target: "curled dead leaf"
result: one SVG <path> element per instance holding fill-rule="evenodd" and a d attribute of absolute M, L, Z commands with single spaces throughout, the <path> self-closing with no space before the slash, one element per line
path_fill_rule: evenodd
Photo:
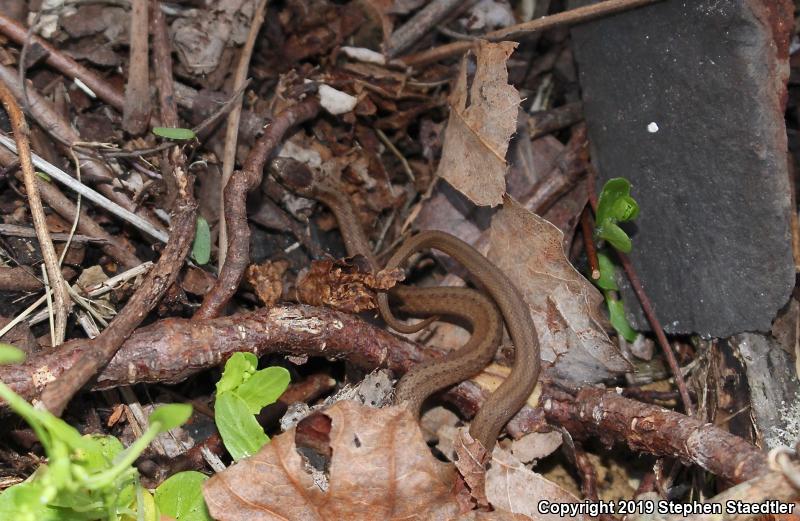
<path fill-rule="evenodd" d="M 294 428 L 276 437 L 256 455 L 242 460 L 207 481 L 203 491 L 211 516 L 218 521 L 255 521 L 290 520 L 294 521 L 402 519 L 413 520 L 523 520 L 527 518 L 502 512 L 460 512 L 454 488 L 456 481 L 455 469 L 433 457 L 424 441 L 415 419 L 404 407 L 389 407 L 378 409 L 363 406 L 351 401 L 340 401 L 324 412 L 331 420 L 330 438 L 332 447 L 326 489 L 316 482 L 307 462 L 297 451 Z"/>
<path fill-rule="evenodd" d="M 469 53 L 463 58 L 450 101 L 451 107 L 450 116 L 446 130 L 441 160 L 439 164 L 439 174 L 476 204 L 494 206 L 501 203 L 505 188 L 505 177 L 507 166 L 505 158 L 510 138 L 515 131 L 520 97 L 518 91 L 508 83 L 507 60 L 518 44 L 511 42 L 491 43 L 481 40 L 475 53 L 476 69 L 470 85 L 467 76 Z"/>
<path fill-rule="evenodd" d="M 384 270 L 374 273 L 362 258 L 357 257 L 343 262 L 330 259 L 314 261 L 309 269 L 299 280 L 297 286 L 298 299 L 304 303 L 312 305 L 325 305 L 342 311 L 357 312 L 376 308 L 375 291 L 389 289 L 404 278 L 403 269 Z"/>
<path fill-rule="evenodd" d="M 273 262 L 269 261 L 259 264 L 255 264 L 248 266 L 245 275 L 247 282 L 252 285 L 258 297 L 266 307 L 271 307 L 281 299 L 283 288 L 282 278 L 289 266 L 288 260 L 278 260 Z"/>
<path fill-rule="evenodd" d="M 552 365 L 557 377 L 581 383 L 596 382 L 630 370 L 630 366 L 601 326 L 603 298 L 597 289 L 572 266 L 563 250 L 563 233 L 546 220 L 529 211 L 506 195 L 503 207 L 492 219 L 489 257 L 519 288 L 530 308 L 540 342 L 542 360 Z"/>
<path fill-rule="evenodd" d="M 521 514 L 540 521 L 561 521 L 569 519 L 577 521 L 588 521 L 588 517 L 582 515 L 572 516 L 567 515 L 563 516 L 540 512 L 540 502 L 546 501 L 552 504 L 581 503 L 579 499 L 569 492 L 535 472 L 528 469 L 509 452 L 497 446 L 493 451 L 492 464 L 486 474 L 486 495 L 494 507 L 507 511 Z"/>

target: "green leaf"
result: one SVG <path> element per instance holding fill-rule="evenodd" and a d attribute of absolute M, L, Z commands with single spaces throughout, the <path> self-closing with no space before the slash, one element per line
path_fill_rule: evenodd
<path fill-rule="evenodd" d="M 43 172 L 37 171 L 34 173 L 40 178 L 46 182 L 51 184 L 52 180 L 51 177 L 47 174 Z"/>
<path fill-rule="evenodd" d="M 609 318 L 612 325 L 619 335 L 620 335 L 629 342 L 634 342 L 639 334 L 630 324 L 626 318 L 622 301 L 614 298 L 606 291 L 606 302 L 609 312 Z"/>
<path fill-rule="evenodd" d="M 135 507 L 136 511 L 122 515 L 121 521 L 158 521 L 160 518 L 159 512 L 155 501 L 151 493 L 140 485 L 137 485 L 137 495 Z"/>
<path fill-rule="evenodd" d="M 256 453 L 269 439 L 251 412 L 246 402 L 234 392 L 227 391 L 218 394 L 215 403 L 215 422 L 226 448 L 235 461 Z"/>
<path fill-rule="evenodd" d="M 158 432 L 166 432 L 183 424 L 189 419 L 192 413 L 192 406 L 187 404 L 170 404 L 161 406 L 154 410 L 149 419 L 150 425 L 159 424 Z"/>
<path fill-rule="evenodd" d="M 614 202 L 611 211 L 611 215 L 620 222 L 624 222 L 636 219 L 639 213 L 639 207 L 635 200 L 628 195 L 622 195 Z"/>
<path fill-rule="evenodd" d="M 621 220 L 618 213 L 621 210 L 615 207 L 618 200 L 626 196 L 630 198 L 630 192 L 631 186 L 629 181 L 624 178 L 614 178 L 608 180 L 602 188 L 598 201 L 598 205 L 596 215 L 597 222 L 600 223 L 610 218 L 618 221 Z M 636 205 L 632 198 L 630 200 Z"/>
<path fill-rule="evenodd" d="M 41 483 L 34 481 L 27 481 L 10 487 L 0 494 L 0 519 L 5 519 L 19 521 L 56 521 L 62 518 L 54 511 L 40 501 L 44 491 Z"/>
<path fill-rule="evenodd" d="M 176 140 L 187 140 L 195 138 L 195 133 L 190 129 L 182 128 L 160 127 L 155 127 L 151 130 L 155 135 L 169 139 Z"/>
<path fill-rule="evenodd" d="M 605 252 L 599 251 L 597 253 L 600 274 L 600 278 L 593 282 L 600 288 L 604 290 L 610 290 L 617 291 L 618 287 L 615 278 L 616 267 L 613 262 Z"/>
<path fill-rule="evenodd" d="M 203 217 L 198 216 L 193 245 L 192 250 L 192 257 L 200 266 L 208 263 L 210 259 L 211 247 L 211 237 L 209 225 Z"/>
<path fill-rule="evenodd" d="M 202 485 L 209 478 L 200 472 L 192 471 L 188 471 L 175 474 L 162 483 L 155 491 L 155 501 L 161 513 L 171 517 L 178 521 L 212 521 L 202 495 Z"/>
<path fill-rule="evenodd" d="M 284 367 L 268 367 L 257 372 L 245 381 L 234 391 L 246 402 L 249 409 L 252 414 L 258 414 L 262 408 L 275 402 L 286 389 L 290 381 L 290 374 Z"/>
<path fill-rule="evenodd" d="M 0 364 L 11 364 L 24 362 L 26 355 L 22 350 L 10 344 L 0 342 Z"/>
<path fill-rule="evenodd" d="M 606 182 L 600 194 L 596 216 L 596 225 L 595 236 L 600 239 L 604 239 L 615 248 L 626 253 L 630 252 L 632 246 L 630 238 L 616 223 L 633 220 L 638 217 L 639 207 L 635 200 L 630 196 L 631 185 L 625 178 L 614 178 Z"/>
<path fill-rule="evenodd" d="M 595 231 L 597 237 L 606 241 L 616 249 L 624 253 L 629 253 L 632 248 L 632 243 L 630 237 L 616 224 L 607 221 L 602 227 L 597 227 Z"/>
<path fill-rule="evenodd" d="M 76 462 L 80 464 L 89 474 L 103 471 L 111 467 L 116 457 L 123 452 L 124 447 L 117 437 L 106 435 L 87 435 L 83 437 L 89 440 L 93 446 L 94 450 L 80 450 L 76 451 Z"/>
<path fill-rule="evenodd" d="M 236 389 L 251 375 L 257 370 L 258 359 L 254 354 L 245 352 L 239 352 L 233 354 L 227 361 L 221 378 L 216 385 L 218 395 L 219 394 L 226 391 L 232 391 Z"/>

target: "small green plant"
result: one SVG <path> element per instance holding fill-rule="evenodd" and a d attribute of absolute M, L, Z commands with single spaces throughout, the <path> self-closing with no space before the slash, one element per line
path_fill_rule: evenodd
<path fill-rule="evenodd" d="M 162 513 L 178 521 L 211 521 L 202 494 L 202 486 L 207 477 L 201 473 L 192 471 L 177 473 L 162 483 L 155 491 L 155 497 L 139 483 L 139 475 L 133 463 L 155 437 L 184 423 L 191 414 L 191 406 L 180 404 L 165 405 L 156 409 L 149 418 L 150 427 L 127 449 L 113 436 L 83 435 L 64 421 L 46 411 L 37 409 L 0 381 L 0 398 L 32 427 L 47 454 L 47 464 L 41 465 L 26 481 L 10 487 L 0 494 L 0 520 L 35 521 L 157 521 Z M 288 386 L 290 378 L 287 369 L 276 367 L 257 370 L 257 358 L 252 353 L 236 353 L 227 361 L 222 377 L 217 384 L 216 423 L 227 449 L 236 460 L 257 452 L 269 439 L 254 417 L 264 406 L 275 402 Z M 25 354 L 10 344 L 0 343 L 0 364 L 24 362 Z"/>
<path fill-rule="evenodd" d="M 154 127 L 152 130 L 153 134 L 167 139 L 176 140 L 189 140 L 195 138 L 195 132 L 190 129 L 182 128 L 160 127 Z"/>
<path fill-rule="evenodd" d="M 0 381 L 0 397 L 31 426 L 45 450 L 48 462 L 38 468 L 28 480 L 8 488 L 0 496 L 0 519 L 13 519 L 17 521 L 157 521 L 158 512 L 152 497 L 139 483 L 138 472 L 132 465 L 135 460 L 158 434 L 179 426 L 191 416 L 191 406 L 180 404 L 165 405 L 155 410 L 150 417 L 150 427 L 126 450 L 114 436 L 82 435 L 74 428 L 49 412 L 35 408 Z M 4 344 L 0 346 L 0 363 L 19 362 L 25 355 L 12 346 Z"/>
<path fill-rule="evenodd" d="M 601 276 L 595 283 L 602 291 L 609 311 L 609 319 L 612 325 L 618 333 L 629 342 L 635 341 L 639 333 L 631 326 L 625 316 L 623 304 L 621 300 L 617 299 L 616 294 L 619 290 L 614 277 L 616 267 L 605 252 L 598 252 L 598 259 Z"/>
<path fill-rule="evenodd" d="M 209 478 L 200 472 L 192 471 L 184 471 L 173 475 L 162 483 L 155 492 L 155 501 L 160 513 L 169 516 L 177 521 L 212 521 L 202 495 L 202 485 Z"/>
<path fill-rule="evenodd" d="M 226 363 L 222 376 L 216 386 L 217 390 L 215 405 L 215 422 L 226 448 L 235 461 L 255 453 L 270 440 L 254 416 L 259 413 L 262 408 L 276 401 L 288 386 L 290 379 L 289 373 L 285 368 L 273 367 L 257 370 L 257 357 L 251 353 L 235 353 Z"/>
<path fill-rule="evenodd" d="M 209 262 L 211 250 L 211 240 L 210 229 L 207 221 L 202 217 L 198 216 L 196 225 L 195 236 L 192 248 L 192 257 L 197 264 L 202 265 L 206 264 Z"/>
<path fill-rule="evenodd" d="M 625 178 L 613 178 L 606 182 L 599 197 L 596 215 L 595 238 L 604 240 L 616 249 L 625 253 L 630 253 L 632 246 L 631 239 L 623 229 L 617 223 L 635 220 L 639 213 L 639 206 L 630 195 L 631 184 Z"/>
<path fill-rule="evenodd" d="M 635 220 L 639 213 L 639 206 L 630 194 L 631 187 L 630 182 L 623 178 L 613 178 L 606 182 L 599 197 L 596 215 L 595 238 L 599 240 L 603 240 L 612 247 L 624 253 L 629 253 L 632 248 L 632 241 L 625 231 L 617 223 Z M 615 281 L 616 266 L 607 253 L 598 250 L 598 263 L 601 277 L 593 282 L 602 290 L 609 313 L 609 319 L 616 332 L 629 342 L 635 341 L 639 334 L 630 324 L 625 316 L 623 302 L 617 298 L 618 287 Z"/>

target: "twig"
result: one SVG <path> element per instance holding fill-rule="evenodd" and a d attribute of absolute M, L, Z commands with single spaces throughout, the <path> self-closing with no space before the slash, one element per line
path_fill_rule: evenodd
<path fill-rule="evenodd" d="M 596 281 L 601 277 L 597 253 L 592 233 L 591 212 L 590 207 L 586 206 L 583 211 L 581 217 L 581 227 L 585 250 L 587 255 L 591 272 L 591 278 Z"/>
<path fill-rule="evenodd" d="M 151 109 L 150 102 L 150 87 L 148 53 L 148 28 L 149 24 L 148 13 L 148 0 L 132 0 L 132 7 L 130 23 L 130 62 L 126 87 L 122 126 L 129 133 L 135 135 L 143 133 L 147 128 Z"/>
<path fill-rule="evenodd" d="M 330 356 L 351 361 L 359 367 L 370 370 L 380 366 L 389 368 L 398 374 L 403 373 L 422 359 L 431 356 L 432 351 L 406 339 L 394 336 L 383 328 L 368 323 L 355 315 L 324 308 L 301 305 L 278 305 L 271 307 L 201 322 L 185 319 L 167 318 L 137 329 L 124 343 L 120 350 L 98 375 L 92 386 L 96 390 L 140 383 L 177 383 L 200 371 L 217 365 L 236 352 L 251 352 L 259 356 L 276 353 L 326 357 Z M 47 383 L 60 379 L 77 362 L 92 352 L 91 342 L 73 339 L 60 350 L 40 352 L 22 364 L 0 366 L 0 379 L 27 399 L 34 399 Z"/>
<path fill-rule="evenodd" d="M 627 275 L 631 285 L 639 300 L 644 313 L 651 325 L 661 348 L 665 355 L 674 377 L 687 415 L 692 416 L 694 413 L 693 405 L 683 375 L 672 348 L 667 339 L 660 323 L 656 316 L 651 303 L 645 291 L 636 271 L 627 255 L 621 252 L 615 251 Z"/>
<path fill-rule="evenodd" d="M 199 135 L 211 125 L 216 122 L 218 118 L 227 112 L 239 98 L 249 82 L 248 79 L 239 90 L 238 90 L 210 116 L 191 129 L 195 135 Z M 175 142 L 170 141 L 165 142 L 150 148 L 127 151 L 99 151 L 105 158 L 136 158 L 161 152 L 175 146 Z"/>
<path fill-rule="evenodd" d="M 528 124 L 530 139 L 535 139 L 542 136 L 570 126 L 583 120 L 583 106 L 582 102 L 574 102 L 553 109 L 534 112 L 528 116 Z"/>
<path fill-rule="evenodd" d="M 14 237 L 31 238 L 35 237 L 35 230 L 32 228 L 24 226 L 9 224 L 0 224 L 0 235 Z M 75 234 L 72 238 L 74 242 L 83 243 L 93 242 L 96 243 L 103 243 L 107 241 L 104 238 L 88 236 L 88 235 Z M 56 232 L 51 232 L 51 238 L 55 241 L 65 241 L 69 238 L 69 234 Z"/>
<path fill-rule="evenodd" d="M 41 401 L 46 408 L 59 416 L 71 398 L 103 367 L 111 360 L 124 342 L 152 309 L 157 305 L 166 290 L 175 282 L 192 243 L 196 221 L 197 204 L 193 195 L 193 181 L 179 162 L 180 152 L 177 146 L 170 156 L 175 184 L 178 190 L 176 202 L 171 214 L 171 231 L 169 239 L 158 261 L 124 307 L 105 330 L 93 340 L 83 342 L 88 350 L 61 378 L 50 383 L 42 392 Z M 160 91 L 162 120 L 168 125 L 178 119 L 171 90 L 172 82 L 172 64 L 164 17 L 157 1 L 154 1 L 153 17 L 154 31 L 154 55 L 156 59 L 156 77 Z"/>
<path fill-rule="evenodd" d="M 376 128 L 375 131 L 379 138 L 384 144 L 395 156 L 401 163 L 403 169 L 407 176 L 412 182 L 416 181 L 414 174 L 407 160 L 403 155 L 391 141 L 382 130 Z M 391 191 L 391 183 L 389 187 Z"/>
<path fill-rule="evenodd" d="M 462 0 L 433 0 L 420 10 L 400 27 L 394 31 L 389 39 L 385 54 L 391 58 L 397 56 L 416 43 L 419 39 L 445 19 L 452 11 L 460 7 L 464 8 L 474 3 L 476 0 L 470 0 L 466 2 Z"/>
<path fill-rule="evenodd" d="M 41 289 L 43 285 L 42 281 L 31 273 L 28 267 L 17 266 L 19 267 L 0 267 L 0 290 L 5 291 L 37 291 Z"/>
<path fill-rule="evenodd" d="M 264 164 L 289 130 L 298 124 L 314 118 L 319 110 L 319 103 L 315 97 L 309 97 L 277 115 L 251 148 L 242 170 L 236 170 L 225 188 L 224 210 L 229 227 L 228 248 L 228 257 L 213 288 L 206 295 L 202 304 L 192 319 L 201 321 L 218 316 L 238 288 L 249 260 L 249 244 L 250 232 L 247 221 L 246 200 L 248 192 L 258 187 L 262 182 Z"/>
<path fill-rule="evenodd" d="M 58 259 L 49 232 L 37 184 L 35 180 L 36 176 L 31 159 L 30 145 L 28 139 L 29 130 L 21 109 L 17 103 L 15 98 L 4 82 L 0 81 L 0 99 L 8 114 L 18 150 L 21 169 L 35 229 L 42 253 L 47 274 L 53 288 L 55 321 L 54 335 L 51 340 L 53 346 L 59 345 L 63 342 L 66 331 L 69 301 L 63 278 L 60 271 Z"/>
<path fill-rule="evenodd" d="M 53 301 L 52 296 L 53 292 L 47 276 L 47 270 L 43 264 L 41 267 L 42 276 L 45 290 L 45 295 L 47 306 L 47 315 L 49 320 L 50 336 L 52 342 L 57 338 L 55 329 L 55 325 L 53 305 Z M 58 345 L 54 343 L 53 346 Z"/>
<path fill-rule="evenodd" d="M 220 208 L 224 208 L 224 189 L 230 179 L 234 169 L 242 107 L 242 103 L 238 102 L 232 109 L 228 115 L 227 121 L 223 155 L 222 174 L 219 197 L 220 203 Z M 263 23 L 266 8 L 269 0 L 257 0 L 258 4 L 255 9 L 247 39 L 241 50 L 238 64 L 234 76 L 233 91 L 240 90 L 245 83 L 253 50 L 257 36 Z M 218 255 L 218 269 L 222 270 L 227 254 L 227 242 L 228 238 L 225 214 L 221 211 L 219 220 Z"/>
<path fill-rule="evenodd" d="M 85 303 L 93 298 L 103 295 L 113 290 L 120 285 L 130 280 L 148 272 L 153 265 L 153 262 L 145 262 L 96 285 L 85 289 L 79 295 L 78 291 L 70 287 L 70 294 L 74 300 L 104 326 L 106 325 L 104 319 L 98 316 L 94 309 L 93 309 Z M 44 300 L 39 300 L 14 319 L 15 324 L 29 316 Z M 32 326 L 41 322 L 47 318 L 46 311 L 41 311 L 28 320 L 28 325 Z M 5 330 L 0 330 L 0 338 L 4 334 Z"/>
<path fill-rule="evenodd" d="M 526 36 L 552 29 L 581 23 L 627 10 L 657 2 L 662 0 L 606 0 L 606 1 L 547 16 L 487 33 L 481 38 L 489 41 L 516 40 L 522 36 Z M 474 41 L 460 41 L 447 44 L 399 59 L 406 66 L 420 67 L 446 58 L 458 55 L 468 50 L 474 45 Z"/>
<path fill-rule="evenodd" d="M 151 223 L 81 183 L 65 172 L 35 154 L 31 154 L 31 158 L 34 165 L 49 176 L 98 205 L 154 238 L 162 242 L 166 242 L 168 237 L 164 232 L 154 227 Z M 5 135 L 0 134 L 0 144 L 4 146 L 16 154 L 17 148 L 13 141 Z"/>
<path fill-rule="evenodd" d="M 121 93 L 98 75 L 67 56 L 40 37 L 33 35 L 31 41 L 40 45 L 48 54 L 45 62 L 65 75 L 73 79 L 78 78 L 86 85 L 102 100 L 121 111 L 124 105 L 124 98 Z M 0 32 L 19 45 L 24 45 L 26 41 L 27 29 L 14 19 L 0 13 Z"/>
<path fill-rule="evenodd" d="M 75 143 L 84 141 L 66 118 L 55 109 L 52 104 L 33 89 L 28 89 L 30 115 L 47 131 L 68 150 L 74 147 Z M 124 192 L 118 189 L 117 176 L 99 159 L 79 154 L 83 163 L 82 167 L 87 176 L 99 182 L 97 190 L 109 199 L 131 212 L 138 212 L 141 218 L 146 218 L 152 226 L 166 234 L 159 221 L 152 216 L 144 209 L 137 209 Z M 0 79 L 8 85 L 18 100 L 22 98 L 22 91 L 18 76 L 14 70 L 8 67 L 0 65 Z"/>

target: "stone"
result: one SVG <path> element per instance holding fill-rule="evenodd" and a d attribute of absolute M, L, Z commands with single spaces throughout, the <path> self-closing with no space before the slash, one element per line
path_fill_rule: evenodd
<path fill-rule="evenodd" d="M 641 206 L 640 217 L 628 229 L 633 240 L 631 259 L 667 333 L 723 337 L 746 331 L 767 331 L 778 310 L 787 303 L 795 280 L 790 231 L 791 204 L 787 160 L 787 142 L 784 115 L 793 6 L 789 0 L 667 0 L 572 28 L 573 47 L 577 63 L 593 157 L 599 171 L 597 191 L 608 178 L 625 177 L 633 184 L 632 194 Z M 621 292 L 635 328 L 650 329 L 632 291 L 624 286 Z"/>

